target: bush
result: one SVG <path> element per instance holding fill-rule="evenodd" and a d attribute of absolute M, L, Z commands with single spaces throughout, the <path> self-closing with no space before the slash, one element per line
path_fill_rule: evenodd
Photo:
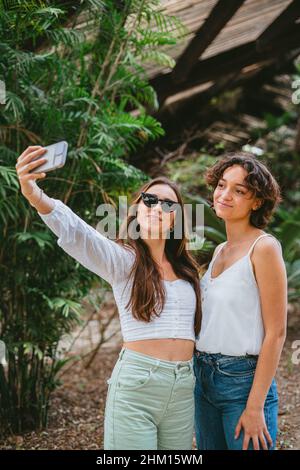
<path fill-rule="evenodd" d="M 63 334 L 69 333 L 80 320 L 81 308 L 80 300 L 86 295 L 96 277 L 74 262 L 57 247 L 55 238 L 20 193 L 15 171 L 16 157 L 30 144 L 47 145 L 63 139 L 69 142 L 68 160 L 64 168 L 50 174 L 42 184 L 46 193 L 62 200 L 89 223 L 93 224 L 96 206 L 103 202 L 110 202 L 120 194 L 127 195 L 148 177 L 127 163 L 129 154 L 150 139 L 154 139 L 164 134 L 160 124 L 146 111 L 158 107 L 155 92 L 149 85 L 142 64 L 142 60 L 157 60 L 171 67 L 174 62 L 164 53 L 160 53 L 158 47 L 174 41 L 180 29 L 178 21 L 157 11 L 158 1 L 110 1 L 91 0 L 83 2 L 73 2 L 77 9 L 66 10 L 69 3 L 41 1 L 5 2 L 6 7 L 0 7 L 0 78 L 5 82 L 7 91 L 6 105 L 1 107 L 0 122 L 0 277 L 0 336 L 7 348 L 7 366 L 0 365 L 0 432 L 17 432 L 46 426 L 51 393 L 58 386 L 57 373 L 66 361 L 57 355 L 57 345 Z M 75 28 L 82 19 L 86 22 L 83 28 Z M 133 106 L 139 111 L 133 115 L 129 111 Z M 150 24 L 156 21 L 156 33 Z"/>

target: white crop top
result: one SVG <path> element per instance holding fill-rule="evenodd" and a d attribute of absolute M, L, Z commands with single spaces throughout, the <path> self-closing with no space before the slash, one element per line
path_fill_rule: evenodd
<path fill-rule="evenodd" d="M 221 274 L 214 278 L 211 277 L 213 264 L 226 242 L 222 243 L 212 259 L 206 272 L 200 281 L 202 300 L 202 322 L 200 334 L 196 337 L 196 350 L 211 353 L 219 353 L 233 356 L 258 355 L 260 351 L 264 337 L 264 329 L 262 317 L 259 291 L 254 274 L 250 257 L 253 249 L 258 240 L 271 234 L 263 234 L 256 239 L 248 251 L 248 253 L 226 269 Z M 280 244 L 277 239 L 273 237 Z"/>
<path fill-rule="evenodd" d="M 159 316 L 152 319 L 149 323 L 134 319 L 131 310 L 125 308 L 131 295 L 132 279 L 127 282 L 129 273 L 135 258 L 133 250 L 128 250 L 120 245 L 104 236 L 78 216 L 60 200 L 51 198 L 55 205 L 53 209 L 49 214 L 37 213 L 58 238 L 57 243 L 62 249 L 88 269 L 101 277 L 111 284 L 116 302 L 119 311 L 122 335 L 125 342 L 146 339 L 171 338 L 189 339 L 195 341 L 194 323 L 196 304 L 196 295 L 193 287 L 188 281 L 181 279 L 171 281 L 163 280 L 166 293 L 164 307 Z"/>

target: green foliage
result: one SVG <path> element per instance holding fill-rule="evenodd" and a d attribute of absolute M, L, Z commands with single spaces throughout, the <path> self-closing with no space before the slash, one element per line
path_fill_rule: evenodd
<path fill-rule="evenodd" d="M 98 204 L 134 190 L 148 177 L 128 163 L 130 153 L 164 133 L 162 127 L 147 111 L 158 107 L 156 94 L 149 84 L 143 65 L 143 59 L 150 59 L 172 67 L 174 62 L 160 47 L 172 44 L 183 31 L 177 19 L 166 16 L 158 10 L 159 2 L 147 0 L 138 1 L 126 0 L 122 2 L 93 0 L 81 1 L 70 22 L 63 3 L 55 1 L 22 1 L 1 2 L 0 15 L 0 79 L 6 83 L 7 97 L 6 105 L 0 108 L 0 335 L 8 350 L 7 367 L 0 365 L 0 431 L 18 432 L 46 425 L 51 392 L 58 385 L 57 374 L 66 361 L 58 356 L 58 343 L 63 334 L 68 334 L 81 320 L 80 302 L 97 278 L 74 261 L 57 247 L 55 238 L 20 193 L 15 171 L 16 159 L 27 146 L 36 144 L 47 145 L 63 139 L 68 141 L 69 149 L 66 167 L 48 175 L 41 184 L 46 193 L 65 202 L 89 223 L 95 224 L 95 214 Z M 84 14 L 85 26 L 77 29 L 81 13 Z M 131 106 L 139 112 L 130 114 Z"/>
<path fill-rule="evenodd" d="M 300 209 L 298 208 L 293 209 L 291 208 L 287 209 L 282 207 L 277 210 L 271 227 L 272 231 L 277 238 L 281 241 L 283 249 L 283 255 L 286 265 L 288 279 L 289 295 L 289 301 L 292 303 L 299 303 L 300 291 L 300 214 Z"/>
<path fill-rule="evenodd" d="M 215 157 L 201 151 L 196 157 L 186 157 L 174 162 L 171 161 L 167 166 L 167 170 L 170 175 L 172 175 L 172 179 L 177 182 L 181 187 L 184 194 L 186 192 L 194 194 L 208 194 L 204 176 L 207 169 L 210 166 L 215 162 Z"/>

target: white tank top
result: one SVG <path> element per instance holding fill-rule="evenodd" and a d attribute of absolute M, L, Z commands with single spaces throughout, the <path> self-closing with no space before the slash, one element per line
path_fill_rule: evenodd
<path fill-rule="evenodd" d="M 273 235 L 263 234 L 256 239 L 249 249 L 247 254 L 239 259 L 215 278 L 211 278 L 212 268 L 215 260 L 227 242 L 222 243 L 210 263 L 207 271 L 200 281 L 202 300 L 202 324 L 200 333 L 196 338 L 196 350 L 205 352 L 236 356 L 243 356 L 247 354 L 258 355 L 260 351 L 264 337 L 264 329 L 262 317 L 259 291 L 254 274 L 250 257 L 255 245 L 261 238 Z M 277 239 L 273 237 L 280 244 Z"/>

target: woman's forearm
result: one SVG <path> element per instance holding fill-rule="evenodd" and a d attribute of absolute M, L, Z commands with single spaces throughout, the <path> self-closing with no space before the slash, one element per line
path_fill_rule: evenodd
<path fill-rule="evenodd" d="M 278 366 L 285 339 L 285 336 L 266 336 L 262 345 L 262 346 L 257 364 L 254 380 L 247 402 L 247 408 L 252 409 L 260 410 L 264 408 L 265 400 Z"/>
<path fill-rule="evenodd" d="M 26 196 L 30 204 L 40 213 L 46 215 L 44 214 L 49 214 L 53 209 L 55 204 L 53 200 L 42 191 L 41 188 L 37 187 L 30 196 Z"/>

